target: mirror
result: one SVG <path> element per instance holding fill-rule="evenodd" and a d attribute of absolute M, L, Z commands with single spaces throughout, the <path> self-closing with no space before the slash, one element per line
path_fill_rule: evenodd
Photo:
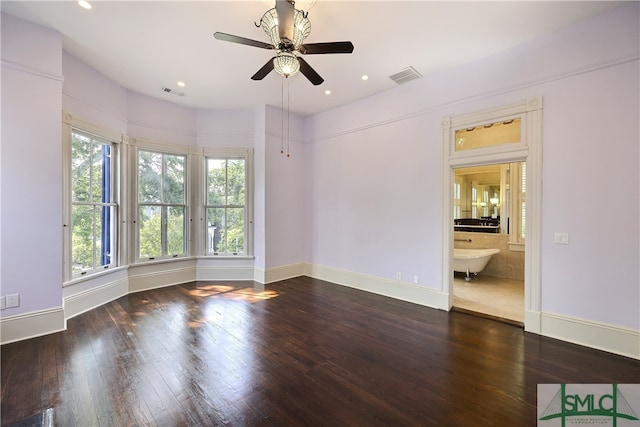
<path fill-rule="evenodd" d="M 526 232 L 526 162 L 517 162 L 513 163 L 488 165 L 454 169 L 454 231 L 461 231 L 510 234 L 514 242 L 523 244 Z"/>
<path fill-rule="evenodd" d="M 500 164 L 454 169 L 455 176 L 454 183 L 454 231 L 464 231 L 494 233 L 508 233 L 506 224 L 501 223 L 501 218 L 508 215 L 508 207 L 505 215 L 501 215 L 505 207 L 505 199 L 508 189 L 509 164 L 499 165 Z"/>

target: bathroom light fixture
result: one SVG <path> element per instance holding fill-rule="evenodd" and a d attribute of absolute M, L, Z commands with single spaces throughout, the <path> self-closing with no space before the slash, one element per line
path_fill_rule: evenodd
<path fill-rule="evenodd" d="M 86 0 L 79 0 L 78 3 L 81 7 L 88 10 L 92 9 L 92 5 Z"/>

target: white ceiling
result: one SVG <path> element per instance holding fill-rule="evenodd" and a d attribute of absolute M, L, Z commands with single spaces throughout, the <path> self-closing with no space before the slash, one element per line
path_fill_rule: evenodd
<path fill-rule="evenodd" d="M 267 42 L 267 35 L 254 25 L 266 10 L 274 7 L 275 1 L 94 1 L 92 10 L 84 10 L 74 1 L 1 1 L 2 11 L 56 30 L 64 35 L 64 49 L 120 85 L 136 92 L 192 107 L 216 109 L 245 108 L 263 104 L 281 106 L 283 78 L 272 71 L 263 81 L 254 81 L 249 78 L 273 56 L 274 51 L 219 41 L 211 35 L 218 31 Z M 388 76 L 411 65 L 424 76 L 479 59 L 603 12 L 621 4 L 613 1 L 514 1 L 506 2 L 297 0 L 296 8 L 308 11 L 312 27 L 307 43 L 351 40 L 355 47 L 353 54 L 306 55 L 305 59 L 326 81 L 315 87 L 299 74 L 289 80 L 290 110 L 305 116 L 343 105 L 397 86 Z M 163 86 L 186 93 L 184 97 L 162 92 Z M 184 90 L 176 86 L 178 79 L 187 83 Z M 369 80 L 361 81 L 362 74 L 368 74 Z M 325 95 L 327 89 L 333 94 Z"/>

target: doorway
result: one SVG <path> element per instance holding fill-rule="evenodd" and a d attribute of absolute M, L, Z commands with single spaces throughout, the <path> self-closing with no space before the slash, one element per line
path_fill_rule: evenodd
<path fill-rule="evenodd" d="M 507 244 L 514 249 L 516 244 L 520 244 L 524 268 L 522 318 L 525 330 L 540 333 L 540 262 L 541 188 L 542 98 L 531 98 L 512 104 L 467 114 L 445 118 L 441 125 L 441 131 L 443 147 L 443 237 L 442 241 L 443 255 L 442 271 L 443 279 L 443 291 L 449 298 L 448 309 L 455 307 L 455 281 L 458 274 L 454 274 L 454 242 L 455 235 L 454 212 L 455 207 L 454 188 L 456 169 L 522 162 L 526 162 L 526 169 L 523 175 L 526 182 L 526 202 L 522 207 L 526 220 L 522 229 L 523 240 L 518 243 L 513 240 L 517 233 L 510 233 Z M 516 138 L 508 132 L 497 138 L 487 136 L 490 128 L 504 125 L 517 122 L 518 132 Z M 480 137 L 475 139 L 467 133 L 477 130 Z M 499 195 L 500 205 L 506 210 L 504 196 Z M 477 276 L 479 280 L 490 275 L 480 272 Z M 509 227 L 513 227 L 515 218 L 511 216 Z M 495 211 L 491 210 L 491 215 L 481 215 L 492 217 Z M 489 198 L 495 198 L 493 194 L 488 194 Z M 514 206 L 510 205 L 509 209 L 513 212 Z M 504 227 L 504 222 L 496 226 Z M 476 205 L 483 209 L 487 206 Z M 480 236 L 480 232 L 473 236 Z"/>
<path fill-rule="evenodd" d="M 524 325 L 524 247 L 526 223 L 526 162 L 513 162 L 501 164 L 490 164 L 467 167 L 454 168 L 453 197 L 453 281 L 453 309 L 470 312 L 514 324 Z M 490 128 L 482 128 L 483 132 L 503 126 L 520 126 L 516 121 L 505 125 L 501 124 Z M 466 128 L 465 133 L 470 134 L 470 130 Z"/>

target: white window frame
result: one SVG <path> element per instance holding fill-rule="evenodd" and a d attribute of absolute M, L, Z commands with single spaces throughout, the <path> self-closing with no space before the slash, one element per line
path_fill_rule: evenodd
<path fill-rule="evenodd" d="M 165 144 L 157 142 L 132 138 L 131 163 L 130 177 L 131 175 L 132 222 L 134 226 L 134 230 L 131 237 L 131 249 L 133 256 L 132 264 L 136 264 L 176 259 L 184 259 L 191 256 L 190 243 L 191 229 L 190 231 L 191 193 L 191 164 L 190 147 L 170 144 Z M 164 155 L 177 156 L 183 156 L 185 159 L 185 199 L 183 205 L 178 205 L 184 207 L 184 231 L 183 254 L 173 254 L 165 253 L 166 238 L 164 224 L 162 231 L 162 254 L 151 257 L 140 257 L 140 229 L 139 212 L 140 204 L 138 198 L 138 167 L 139 151 L 146 151 Z M 161 203 L 154 205 L 161 206 L 163 210 L 170 206 L 179 206 L 171 203 Z"/>
<path fill-rule="evenodd" d="M 121 191 L 120 185 L 121 155 L 122 142 L 126 140 L 126 135 L 108 130 L 77 118 L 69 113 L 63 112 L 62 130 L 63 164 L 63 281 L 65 286 L 73 281 L 90 277 L 109 271 L 122 264 L 122 258 L 120 248 L 122 233 L 119 219 L 122 214 Z M 72 196 L 72 175 L 71 171 L 72 141 L 72 135 L 74 131 L 111 145 L 111 201 L 107 205 L 113 207 L 111 221 L 111 251 L 109 264 L 83 270 L 74 274 L 72 270 L 72 233 L 73 229 L 72 218 L 73 203 Z"/>
<path fill-rule="evenodd" d="M 199 181 L 202 188 L 200 192 L 201 201 L 199 205 L 202 210 L 201 219 L 200 235 L 202 236 L 199 250 L 204 257 L 215 258 L 231 258 L 235 259 L 244 258 L 253 258 L 254 254 L 253 201 L 254 193 L 253 172 L 254 166 L 253 149 L 245 148 L 207 148 L 203 150 L 203 155 L 201 164 L 202 176 Z M 208 251 L 208 236 L 209 232 L 206 218 L 207 206 L 207 160 L 211 158 L 214 159 L 244 159 L 245 165 L 245 203 L 244 207 L 245 221 L 244 239 L 245 245 L 243 254 L 223 253 L 216 254 Z"/>

